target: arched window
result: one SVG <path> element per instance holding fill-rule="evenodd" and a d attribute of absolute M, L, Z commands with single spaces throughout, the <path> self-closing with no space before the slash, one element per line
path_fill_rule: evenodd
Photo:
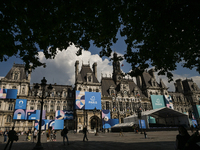
<path fill-rule="evenodd" d="M 57 106 L 57 110 L 60 110 L 60 106 Z"/>
<path fill-rule="evenodd" d="M 63 106 L 63 110 L 66 110 L 66 106 Z"/>
<path fill-rule="evenodd" d="M 92 92 L 92 89 L 90 87 L 89 92 Z"/>
<path fill-rule="evenodd" d="M 16 71 L 14 74 L 14 80 L 18 80 L 18 73 Z"/>
<path fill-rule="evenodd" d="M 16 89 L 16 86 L 13 86 L 12 89 Z"/>
<path fill-rule="evenodd" d="M 78 90 L 81 91 L 82 90 L 80 86 Z"/>
<path fill-rule="evenodd" d="M 13 104 L 9 104 L 8 110 L 13 110 Z"/>
<path fill-rule="evenodd" d="M 50 120 L 53 120 L 53 116 L 50 116 Z"/>
<path fill-rule="evenodd" d="M 22 93 L 23 94 L 25 94 L 25 88 L 23 86 Z"/>
<path fill-rule="evenodd" d="M 11 122 L 11 116 L 9 114 L 7 117 L 7 121 L 6 119 L 7 122 Z"/>
<path fill-rule="evenodd" d="M 96 92 L 99 92 L 99 89 L 96 89 Z"/>

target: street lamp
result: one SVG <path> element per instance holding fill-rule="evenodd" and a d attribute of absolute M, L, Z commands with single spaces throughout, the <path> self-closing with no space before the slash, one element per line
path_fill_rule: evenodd
<path fill-rule="evenodd" d="M 93 113 L 95 117 L 95 113 L 97 112 L 96 106 L 93 110 Z M 97 135 L 97 120 L 95 119 L 96 128 L 96 132 L 95 135 Z"/>
<path fill-rule="evenodd" d="M 47 95 L 45 97 L 45 89 L 47 81 L 44 76 L 42 80 L 41 79 L 41 84 L 40 84 L 42 91 L 42 96 L 38 96 L 41 100 L 41 109 L 40 114 L 39 129 L 38 139 L 37 143 L 33 149 L 34 150 L 43 150 L 43 148 L 41 144 L 41 127 L 42 121 L 43 105 L 43 99 L 46 99 L 49 95 L 49 93 Z M 36 83 L 36 85 L 34 87 L 35 91 L 36 89 L 35 96 L 37 96 L 37 94 L 39 87 L 38 83 Z M 48 88 L 48 92 L 49 92 L 52 90 L 53 88 L 51 84 L 49 84 Z"/>

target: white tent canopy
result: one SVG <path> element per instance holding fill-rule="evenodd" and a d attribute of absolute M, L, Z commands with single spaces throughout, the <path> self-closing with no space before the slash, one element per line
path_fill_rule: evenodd
<path fill-rule="evenodd" d="M 189 122 L 188 115 L 184 114 L 172 109 L 165 107 L 161 108 L 148 111 L 146 111 L 142 112 L 141 120 L 145 120 L 146 126 L 148 129 L 149 127 L 148 116 L 154 117 L 156 119 L 156 123 L 158 124 L 173 125 L 182 125 L 189 126 Z M 139 122 L 136 114 L 135 114 L 128 117 L 124 118 L 124 123 L 129 123 L 138 124 L 138 122 Z"/>

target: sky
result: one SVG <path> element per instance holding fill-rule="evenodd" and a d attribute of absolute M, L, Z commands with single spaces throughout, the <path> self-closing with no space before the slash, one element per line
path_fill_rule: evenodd
<path fill-rule="evenodd" d="M 99 81 L 101 81 L 101 75 L 109 77 L 112 75 L 113 68 L 112 67 L 112 63 L 109 58 L 102 58 L 98 55 L 100 51 L 100 49 L 92 45 L 92 42 L 89 51 L 84 50 L 80 56 L 76 56 L 77 48 L 74 46 L 69 47 L 67 50 L 59 51 L 54 59 L 50 59 L 46 60 L 42 52 L 39 52 L 40 61 L 46 63 L 46 68 L 39 67 L 32 71 L 31 78 L 31 83 L 40 83 L 44 76 L 47 80 L 47 84 L 54 84 L 54 83 L 62 85 L 74 85 L 75 79 L 75 64 L 76 60 L 79 60 L 79 71 L 81 68 L 82 64 L 90 64 L 91 68 L 94 62 L 97 62 L 97 76 Z M 155 72 L 157 82 L 160 82 L 160 77 L 168 88 L 169 86 L 169 91 L 174 91 L 174 81 L 177 79 L 181 79 L 183 80 L 187 78 L 189 79 L 193 78 L 194 83 L 195 81 L 200 88 L 200 78 L 199 73 L 195 71 L 195 69 L 192 70 L 184 68 L 179 63 L 177 69 L 177 70 L 172 72 L 174 76 L 174 80 L 168 84 L 167 77 L 163 76 L 159 76 Z M 0 62 L 0 78 L 6 76 L 6 75 L 12 67 L 14 63 L 19 64 L 23 64 L 23 61 L 16 57 L 12 57 L 5 62 Z M 112 47 L 118 55 L 123 55 L 126 49 L 126 45 L 124 42 L 124 38 L 120 37 L 117 43 Z M 120 63 L 122 64 L 121 69 L 122 71 L 127 73 L 131 70 L 131 66 L 124 60 Z M 135 81 L 135 78 L 132 79 Z"/>

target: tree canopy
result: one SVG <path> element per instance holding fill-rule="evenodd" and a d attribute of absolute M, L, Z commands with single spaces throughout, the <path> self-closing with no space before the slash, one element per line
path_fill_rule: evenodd
<path fill-rule="evenodd" d="M 0 2 L 0 46 L 1 50 L 0 57 L 0 61 L 6 61 L 9 57 L 14 56 L 20 57 L 25 63 L 27 69 L 32 62 L 34 68 L 38 66 L 45 65 L 39 61 L 38 52 L 43 51 L 47 59 L 55 58 L 57 52 L 56 49 L 62 50 L 74 43 L 80 50 L 79 55 L 82 49 L 89 49 L 91 40 L 95 46 L 101 48 L 100 56 L 110 56 L 112 50 L 111 48 L 112 44 L 117 42 L 116 34 L 120 30 L 120 35 L 126 37 L 125 41 L 127 45 L 124 56 L 125 60 L 132 65 L 132 70 L 131 75 L 137 75 L 150 66 L 154 66 L 156 71 L 159 71 L 159 74 L 167 74 L 170 81 L 172 77 L 171 71 L 175 70 L 177 63 L 182 62 L 184 67 L 193 68 L 200 72 L 199 48 L 200 38 L 200 10 L 199 12 L 200 4 L 197 0 L 164 0 L 160 1 L 156 0 L 107 0 L 101 1 L 89 0 L 85 1 L 79 0 L 51 0 L 45 1 L 33 0 L 30 1 L 8 0 Z"/>

